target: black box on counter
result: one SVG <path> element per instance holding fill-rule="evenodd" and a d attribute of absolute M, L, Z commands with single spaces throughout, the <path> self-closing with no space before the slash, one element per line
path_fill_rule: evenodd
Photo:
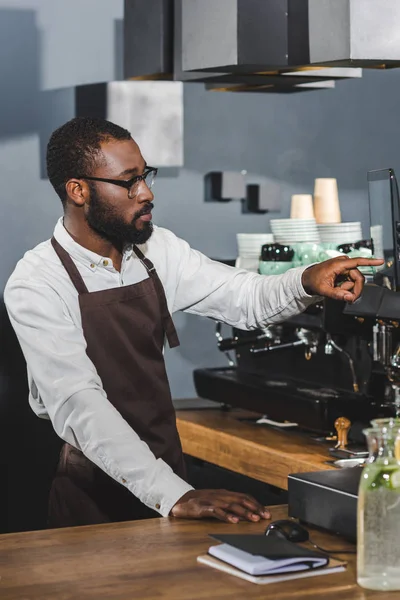
<path fill-rule="evenodd" d="M 351 541 L 356 541 L 357 533 L 357 510 L 358 490 L 362 468 L 355 467 L 335 470 L 331 470 L 308 473 L 292 474 L 288 475 L 288 512 L 290 517 L 294 517 L 307 524 L 319 527 L 342 536 Z"/>

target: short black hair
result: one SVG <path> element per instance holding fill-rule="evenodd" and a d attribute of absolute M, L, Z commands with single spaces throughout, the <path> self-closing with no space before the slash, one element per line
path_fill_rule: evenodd
<path fill-rule="evenodd" d="M 85 175 L 91 175 L 93 169 L 98 163 L 100 156 L 100 143 L 111 140 L 128 140 L 132 138 L 129 131 L 105 119 L 86 117 L 76 117 L 66 123 L 53 132 L 48 143 L 46 159 L 48 177 L 53 187 L 65 206 L 67 195 L 65 185 L 69 179 Z"/>

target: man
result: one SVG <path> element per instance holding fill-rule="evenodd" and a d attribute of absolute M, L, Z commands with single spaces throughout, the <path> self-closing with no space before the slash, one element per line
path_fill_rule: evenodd
<path fill-rule="evenodd" d="M 54 131 L 47 148 L 47 176 L 63 203 L 64 217 L 57 222 L 52 240 L 41 243 L 20 260 L 5 289 L 5 304 L 27 361 L 31 406 L 38 416 L 50 419 L 58 435 L 65 441 L 50 496 L 49 525 L 57 527 L 169 515 L 185 518 L 215 517 L 234 524 L 241 519 L 256 521 L 270 517 L 269 513 L 251 496 L 220 490 L 194 490 L 185 480 L 185 468 L 163 358 L 163 345 L 166 337 L 171 348 L 179 344 L 170 313 L 181 310 L 223 321 L 240 328 L 249 329 L 280 321 L 304 310 L 319 294 L 351 302 L 360 295 L 364 281 L 356 266 L 382 264 L 377 260 L 342 258 L 304 269 L 294 269 L 281 276 L 267 277 L 235 269 L 210 260 L 169 231 L 152 225 L 153 194 L 151 190 L 157 170 L 147 165 L 130 133 L 116 125 L 100 119 L 76 118 Z M 341 287 L 334 287 L 338 276 L 348 277 Z"/>

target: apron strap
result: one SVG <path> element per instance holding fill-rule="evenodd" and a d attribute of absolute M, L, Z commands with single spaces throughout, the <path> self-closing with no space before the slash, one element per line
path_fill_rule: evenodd
<path fill-rule="evenodd" d="M 88 290 L 81 275 L 69 254 L 66 251 L 58 242 L 53 236 L 51 242 L 52 245 L 61 262 L 66 270 L 79 294 L 83 294 L 88 293 Z"/>
<path fill-rule="evenodd" d="M 174 348 L 180 345 L 179 339 L 177 334 L 176 329 L 169 311 L 163 286 L 159 278 L 155 268 L 152 262 L 144 256 L 140 249 L 133 245 L 133 250 L 148 272 L 149 276 L 152 280 L 158 297 L 164 330 L 166 334 L 170 348 Z"/>

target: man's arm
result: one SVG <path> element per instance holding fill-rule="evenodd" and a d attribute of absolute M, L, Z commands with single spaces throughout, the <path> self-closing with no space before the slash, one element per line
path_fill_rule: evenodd
<path fill-rule="evenodd" d="M 179 259 L 177 286 L 173 310 L 180 310 L 212 318 L 242 329 L 251 329 L 282 321 L 303 311 L 317 299 L 307 294 L 302 283 L 302 275 L 306 267 L 292 269 L 283 275 L 265 276 L 233 268 L 211 260 L 201 253 L 193 249 L 185 242 L 169 232 L 172 237 L 168 246 L 175 246 L 174 253 Z"/>
<path fill-rule="evenodd" d="M 360 297 L 364 284 L 364 278 L 358 267 L 376 267 L 384 263 L 382 259 L 350 258 L 343 256 L 312 265 L 291 269 L 282 275 L 265 276 L 230 267 L 218 262 L 211 260 L 201 253 L 193 249 L 185 242 L 170 232 L 164 230 L 172 260 L 178 260 L 178 270 L 173 307 L 173 311 L 180 310 L 212 318 L 242 329 L 254 329 L 283 321 L 302 312 L 310 305 L 323 296 L 347 302 L 354 302 Z"/>
<path fill-rule="evenodd" d="M 51 287 L 27 281 L 12 281 L 7 285 L 4 297 L 10 320 L 18 338 L 31 374 L 40 395 L 35 401 L 43 403 L 57 433 L 63 439 L 83 452 L 89 459 L 117 481 L 124 485 L 146 505 L 166 516 L 181 497 L 193 488 L 177 476 L 164 461 L 155 457 L 148 447 L 109 402 L 96 369 L 86 353 L 86 344 L 82 330 L 74 324 L 62 299 Z"/>

